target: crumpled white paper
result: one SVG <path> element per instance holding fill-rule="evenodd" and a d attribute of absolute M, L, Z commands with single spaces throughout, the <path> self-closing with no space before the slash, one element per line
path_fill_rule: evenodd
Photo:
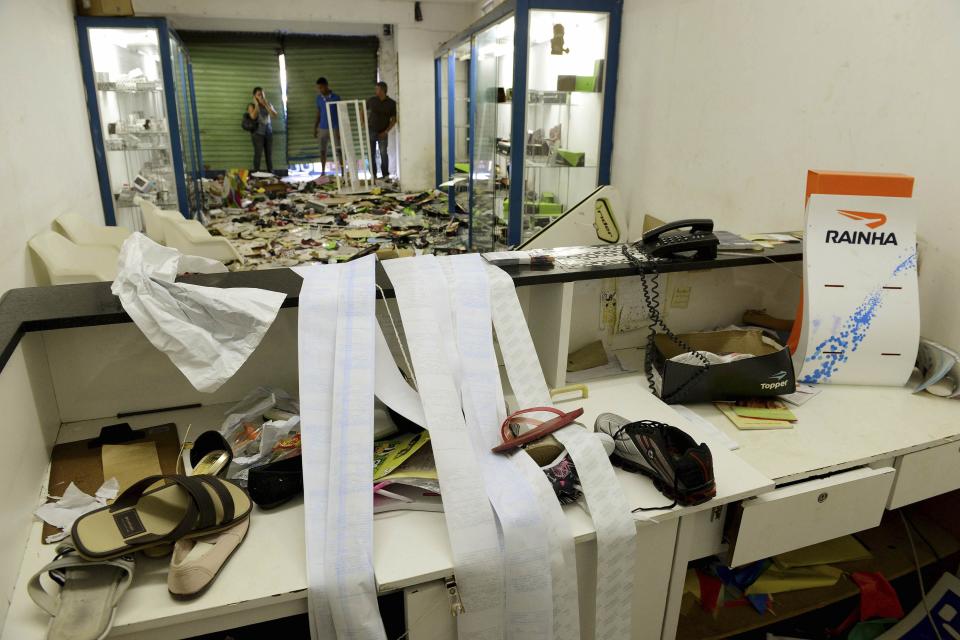
<path fill-rule="evenodd" d="M 123 244 L 118 261 L 118 275 L 110 290 L 120 298 L 123 307 L 151 343 L 165 353 L 199 392 L 214 392 L 236 372 L 258 345 L 275 318 L 286 296 L 282 293 L 258 289 L 206 287 L 175 282 L 177 274 L 185 272 L 211 273 L 228 271 L 220 262 L 196 256 L 184 256 L 177 250 L 159 245 L 140 233 L 133 233 Z"/>
<path fill-rule="evenodd" d="M 116 478 L 110 478 L 101 485 L 96 492 L 96 497 L 88 495 L 78 488 L 71 482 L 58 501 L 43 504 L 35 511 L 35 515 L 45 522 L 61 529 L 60 533 L 52 534 L 44 540 L 48 543 L 57 542 L 69 536 L 74 523 L 81 515 L 100 508 L 106 506 L 107 500 L 113 499 L 118 495 L 119 484 Z"/>

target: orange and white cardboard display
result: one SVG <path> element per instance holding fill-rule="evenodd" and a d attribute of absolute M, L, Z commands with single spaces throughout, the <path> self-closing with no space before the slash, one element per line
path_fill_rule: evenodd
<path fill-rule="evenodd" d="M 899 174 L 873 174 L 809 171 L 803 253 L 803 299 L 791 340 L 796 378 L 802 382 L 901 386 L 907 382 L 916 358 L 920 332 L 916 234 L 916 215 L 911 198 L 914 178 Z"/>

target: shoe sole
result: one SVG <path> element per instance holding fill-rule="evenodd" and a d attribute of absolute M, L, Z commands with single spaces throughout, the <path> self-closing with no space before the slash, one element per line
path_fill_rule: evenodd
<path fill-rule="evenodd" d="M 673 487 L 668 485 L 657 475 L 641 465 L 622 457 L 615 452 L 609 457 L 615 465 L 629 472 L 638 473 L 652 480 L 656 488 L 666 497 L 677 502 L 681 506 L 695 506 L 706 502 L 716 496 L 715 484 L 698 487 L 683 494 L 673 491 Z"/>

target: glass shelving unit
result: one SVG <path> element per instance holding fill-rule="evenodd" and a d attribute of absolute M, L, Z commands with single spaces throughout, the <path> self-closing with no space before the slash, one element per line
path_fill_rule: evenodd
<path fill-rule="evenodd" d="M 180 210 L 187 218 L 196 215 L 201 203 L 199 149 L 189 59 L 178 39 L 162 19 L 77 17 L 77 23 L 83 75 L 86 87 L 88 109 L 106 224 L 142 230 L 139 208 L 133 200 L 138 196 L 154 202 L 162 208 Z"/>
<path fill-rule="evenodd" d="M 457 163 L 470 169 L 466 194 L 459 192 L 456 203 L 469 213 L 471 249 L 484 252 L 516 245 L 532 236 L 601 184 L 608 184 L 622 3 L 617 0 L 519 0 L 500 4 L 470 28 L 441 47 L 436 60 L 454 60 L 445 70 L 438 61 L 438 82 L 444 87 L 469 77 L 466 102 L 468 110 L 466 127 L 456 117 L 440 123 L 439 145 L 444 143 L 444 127 L 454 139 L 464 130 L 468 156 L 466 164 L 461 159 L 462 145 L 449 145 L 458 152 Z M 469 69 L 455 66 L 469 57 Z M 440 170 L 438 176 L 450 176 Z"/>

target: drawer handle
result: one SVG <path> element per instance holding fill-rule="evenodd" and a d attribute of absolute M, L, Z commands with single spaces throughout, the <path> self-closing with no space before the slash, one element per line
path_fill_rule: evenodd
<path fill-rule="evenodd" d="M 818 495 L 817 499 L 818 503 L 822 503 L 826 501 L 828 497 L 828 493 L 827 492 L 823 492 Z"/>

